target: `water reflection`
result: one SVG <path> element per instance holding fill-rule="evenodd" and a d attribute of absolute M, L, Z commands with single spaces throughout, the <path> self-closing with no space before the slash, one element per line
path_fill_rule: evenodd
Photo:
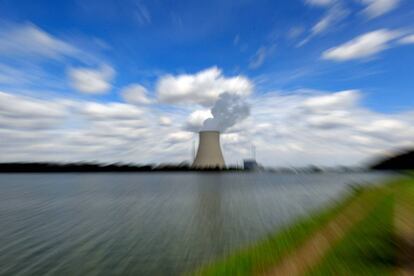
<path fill-rule="evenodd" d="M 154 275 L 176 275 L 192 270 L 201 264 L 221 256 L 261 238 L 298 216 L 306 213 L 340 196 L 348 184 L 357 181 L 376 181 L 384 176 L 371 174 L 311 175 L 281 175 L 264 173 L 254 174 L 235 173 L 215 174 L 181 173 L 139 174 L 52 174 L 0 175 L 0 275 L 58 274 L 77 275 L 91 274 Z"/>
<path fill-rule="evenodd" d="M 223 176 L 221 175 L 215 176 L 214 179 L 209 175 L 198 174 L 197 177 L 197 194 L 196 213 L 195 213 L 197 229 L 195 232 L 201 236 L 200 239 L 203 243 L 200 248 L 204 248 L 203 253 L 208 256 L 214 256 L 220 252 L 219 245 L 224 243 L 223 237 L 224 227 L 223 220 L 225 216 L 222 213 L 222 206 L 221 202 L 222 200 Z"/>

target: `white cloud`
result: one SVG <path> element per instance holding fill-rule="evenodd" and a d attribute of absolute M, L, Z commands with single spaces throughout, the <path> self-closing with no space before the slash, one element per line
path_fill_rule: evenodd
<path fill-rule="evenodd" d="M 401 44 L 414 44 L 414 34 L 412 34 L 407 36 L 406 36 L 400 39 L 399 42 Z"/>
<path fill-rule="evenodd" d="M 66 42 L 51 35 L 36 26 L 32 24 L 24 24 L 22 25 L 9 25 L 5 26 L 3 25 L 0 31 L 0 55 L 17 56 L 28 55 L 36 57 L 43 57 L 57 59 L 63 56 L 76 56 L 81 54 L 80 50 Z"/>
<path fill-rule="evenodd" d="M 334 0 L 305 0 L 307 4 L 308 4 L 316 6 L 328 6 L 334 3 L 336 1 Z"/>
<path fill-rule="evenodd" d="M 269 44 L 267 45 L 261 46 L 250 59 L 249 62 L 249 68 L 252 69 L 257 69 L 263 65 L 265 61 L 273 55 L 276 49 L 276 45 L 274 44 Z"/>
<path fill-rule="evenodd" d="M 172 122 L 171 118 L 165 116 L 161 116 L 159 119 L 159 124 L 162 126 L 171 126 L 173 122 Z"/>
<path fill-rule="evenodd" d="M 401 35 L 400 32 L 383 29 L 378 30 L 374 31 L 359 36 L 344 44 L 327 50 L 322 54 L 322 58 L 330 60 L 343 61 L 364 58 L 372 56 L 390 47 L 390 43 Z"/>
<path fill-rule="evenodd" d="M 83 93 L 90 94 L 101 94 L 109 91 L 112 87 L 111 82 L 115 74 L 115 72 L 113 68 L 107 65 L 102 65 L 99 69 L 81 68 L 73 68 L 69 69 L 68 74 L 72 86 L 79 91 Z"/>
<path fill-rule="evenodd" d="M 120 103 L 110 103 L 102 104 L 93 102 L 89 102 L 81 105 L 80 111 L 90 117 L 96 120 L 121 119 L 124 120 L 135 120 L 141 118 L 144 112 L 140 109 L 134 106 L 126 104 Z"/>
<path fill-rule="evenodd" d="M 200 131 L 202 128 L 204 122 L 207 118 L 211 118 L 213 117 L 210 110 L 206 109 L 201 109 L 203 110 L 197 110 L 191 113 L 188 117 L 186 121 L 185 126 L 184 128 L 189 131 L 196 132 Z"/>
<path fill-rule="evenodd" d="M 374 18 L 382 15 L 389 12 L 394 9 L 400 4 L 400 0 L 361 0 L 363 4 L 367 6 L 364 10 L 363 12 L 370 18 Z"/>
<path fill-rule="evenodd" d="M 24 84 L 32 82 L 34 77 L 33 74 L 28 74 L 21 69 L 4 64 L 0 64 L 0 83 L 5 84 L 14 84 L 12 85 Z"/>
<path fill-rule="evenodd" d="M 191 159 L 192 140 L 196 137 L 188 130 L 188 126 L 199 127 L 207 117 L 212 117 L 209 110 L 164 110 L 152 105 L 138 106 L 118 102 L 100 103 L 76 100 L 40 99 L 1 92 L 0 100 L 0 161 L 84 161 L 149 163 L 154 162 L 180 162 Z M 404 146 L 413 146 L 414 126 L 414 113 L 378 113 L 360 105 L 361 92 L 353 90 L 335 92 L 308 92 L 304 93 L 296 91 L 274 92 L 250 98 L 252 105 L 252 114 L 233 131 L 222 135 L 223 150 L 226 160 L 229 164 L 238 162 L 249 155 L 249 149 L 252 143 L 256 146 L 258 161 L 268 165 L 282 166 L 315 164 L 320 165 L 355 164 L 368 160 L 377 154 Z"/>
<path fill-rule="evenodd" d="M 326 31 L 333 26 L 344 19 L 348 14 L 348 11 L 341 5 L 337 4 L 333 6 L 332 6 L 320 20 L 313 26 L 311 31 L 313 35 L 317 35 Z"/>
<path fill-rule="evenodd" d="M 250 58 L 249 67 L 251 69 L 256 69 L 263 65 L 264 61 L 265 61 L 268 54 L 267 48 L 265 47 L 260 47 L 251 59 Z"/>
<path fill-rule="evenodd" d="M 161 77 L 156 86 L 156 93 L 160 101 L 166 103 L 172 103 L 185 104 L 194 103 L 208 106 L 209 105 L 213 104 L 221 93 L 226 92 L 243 96 L 249 95 L 253 89 L 253 85 L 249 79 L 243 76 L 227 77 L 223 76 L 221 70 L 216 67 L 212 67 L 192 75 L 190 74 L 184 74 L 175 76 L 169 75 Z"/>
<path fill-rule="evenodd" d="M 287 34 L 287 37 L 290 39 L 295 39 L 302 35 L 304 32 L 305 31 L 303 27 L 301 26 L 296 26 L 291 28 L 290 28 Z"/>
<path fill-rule="evenodd" d="M 328 8 L 324 15 L 321 18 L 311 29 L 309 35 L 300 41 L 297 45 L 297 47 L 301 47 L 307 43 L 313 38 L 326 32 L 333 29 L 335 27 L 346 18 L 349 14 L 349 10 L 339 1 L 329 1 L 329 6 L 327 3 Z"/>
<path fill-rule="evenodd" d="M 8 128 L 12 129 L 16 128 L 29 129 L 47 129 L 57 127 L 65 121 L 67 114 L 66 106 L 62 103 L 51 101 L 37 100 L 29 97 L 17 96 L 8 93 L 0 92 L 0 129 L 4 128 Z"/>
<path fill-rule="evenodd" d="M 174 143 L 186 142 L 189 144 L 193 136 L 193 134 L 185 131 L 177 131 L 179 132 L 174 132 L 168 135 L 168 141 Z"/>
<path fill-rule="evenodd" d="M 383 152 L 405 146 L 414 145 L 409 137 L 414 134 L 414 118 L 409 113 L 395 114 L 384 114 L 375 112 L 361 106 L 359 100 L 362 94 L 356 90 L 350 90 L 331 93 L 306 94 L 296 93 L 291 94 L 271 93 L 257 98 L 254 102 L 251 117 L 245 124 L 243 130 L 239 134 L 241 140 L 245 137 L 247 141 L 252 142 L 256 145 L 259 160 L 268 164 L 300 164 L 304 165 L 315 163 L 328 165 L 343 164 L 354 164 L 366 161 Z"/>
<path fill-rule="evenodd" d="M 49 99 L 38 99 L 6 93 L 0 93 L 0 148 L 1 152 L 0 161 L 87 161 L 114 162 L 118 161 L 147 163 L 164 161 L 173 162 L 178 162 L 191 158 L 185 142 L 181 142 L 185 135 L 182 135 L 181 125 L 185 118 L 181 113 L 173 114 L 154 109 L 149 109 L 119 102 L 100 103 L 85 101 Z M 168 125 L 160 126 L 156 121 L 161 117 L 170 117 Z M 168 136 L 175 132 L 181 133 L 173 136 Z M 174 155 L 168 151 L 173 150 Z M 187 136 L 192 135 L 188 131 Z"/>
<path fill-rule="evenodd" d="M 124 100 L 129 103 L 134 104 L 140 105 L 141 104 L 147 104 L 151 103 L 151 101 L 148 97 L 148 92 L 146 88 L 141 85 L 137 84 L 133 84 L 129 85 L 123 89 L 122 88 L 121 94 Z"/>
<path fill-rule="evenodd" d="M 342 109 L 350 108 L 356 105 L 360 97 L 359 91 L 355 90 L 347 90 L 345 91 L 338 92 L 334 94 L 330 94 L 319 96 L 311 97 L 303 101 L 303 106 L 310 110 L 316 112 L 319 110 Z"/>
<path fill-rule="evenodd" d="M 68 39 L 62 39 L 46 31 L 31 23 L 17 24 L 4 21 L 0 23 L 0 57 L 2 61 L 0 65 L 0 83 L 17 90 L 28 90 L 41 87 L 42 90 L 52 90 L 50 89 L 62 90 L 66 89 L 66 85 L 62 85 L 61 73 L 57 65 L 65 66 L 70 63 L 87 64 L 90 66 L 97 64 L 104 64 L 97 57 L 74 44 L 70 43 Z M 92 80 L 91 85 L 98 85 L 103 89 L 102 83 L 97 83 Z M 53 70 L 47 66 L 44 62 L 53 63 Z M 80 87 L 84 88 L 86 84 L 79 84 Z M 81 78 L 78 74 L 74 73 L 76 78 Z"/>

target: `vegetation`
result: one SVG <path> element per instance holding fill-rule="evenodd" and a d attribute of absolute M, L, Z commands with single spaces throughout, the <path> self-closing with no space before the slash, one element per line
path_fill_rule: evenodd
<path fill-rule="evenodd" d="M 335 246 L 328 253 L 320 264 L 319 263 L 309 275 L 391 275 L 396 263 L 396 245 L 394 241 L 393 224 L 393 211 L 395 199 L 393 195 L 388 195 L 385 199 L 381 200 L 370 214 L 365 218 L 354 226 L 352 230 Z"/>
<path fill-rule="evenodd" d="M 279 232 L 271 235 L 262 241 L 250 247 L 243 249 L 224 259 L 213 263 L 196 271 L 196 275 L 246 275 L 259 274 L 266 271 L 288 253 L 293 251 L 314 233 L 333 218 L 344 210 L 348 206 L 357 200 L 362 200 L 369 201 L 378 198 L 378 194 L 370 193 L 363 189 L 359 188 L 353 190 L 349 196 L 341 202 L 332 204 L 331 207 L 319 212 L 314 215 L 302 218 Z"/>
<path fill-rule="evenodd" d="M 353 188 L 353 193 L 342 202 L 312 216 L 301 219 L 290 226 L 247 248 L 240 250 L 232 255 L 201 268 L 194 274 L 201 275 L 249 275 L 262 274 L 274 267 L 284 258 L 297 249 L 307 240 L 334 218 L 343 212 L 350 205 L 356 203 L 361 204 L 367 213 L 349 229 L 337 244 L 332 244 L 320 262 L 315 263 L 309 275 L 389 275 L 395 267 L 397 250 L 394 237 L 394 209 L 396 198 L 403 194 L 414 205 L 414 182 L 412 178 L 404 180 L 396 180 L 389 184 L 363 188 L 359 187 Z"/>
<path fill-rule="evenodd" d="M 83 172 L 163 172 L 186 171 L 204 171 L 208 172 L 221 171 L 242 171 L 242 169 L 237 167 L 218 168 L 194 169 L 188 163 L 174 164 L 149 165 L 129 164 L 122 164 L 118 163 L 112 164 L 86 163 L 87 162 L 75 163 L 34 163 L 0 163 L 0 173 L 27 173 L 72 172 L 82 173 Z"/>
<path fill-rule="evenodd" d="M 398 154 L 392 157 L 379 161 L 375 164 L 371 166 L 372 169 L 381 170 L 414 170 L 414 150 L 410 150 L 410 151 L 401 152 Z"/>

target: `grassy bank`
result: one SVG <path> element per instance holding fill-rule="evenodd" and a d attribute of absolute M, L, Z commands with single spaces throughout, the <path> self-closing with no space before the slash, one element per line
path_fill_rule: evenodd
<path fill-rule="evenodd" d="M 348 197 L 341 202 L 334 204 L 329 207 L 310 216 L 300 219 L 291 225 L 250 247 L 240 250 L 232 255 L 218 261 L 205 266 L 194 273 L 197 275 L 244 275 L 261 274 L 267 271 L 281 260 L 285 256 L 296 249 L 301 245 L 318 230 L 343 211 L 348 206 L 358 201 L 363 202 L 369 208 L 376 206 L 386 195 L 386 190 L 382 188 L 360 188 L 354 190 Z"/>
<path fill-rule="evenodd" d="M 401 237 L 401 226 L 395 225 L 399 218 L 405 221 L 412 221 L 414 218 L 414 179 L 409 177 L 391 182 L 382 188 L 386 196 L 364 220 L 354 226 L 348 234 L 337 244 L 332 246 L 331 250 L 326 254 L 322 261 L 313 268 L 309 275 L 391 275 L 398 274 L 401 264 L 401 254 L 408 254 L 412 256 L 412 248 L 408 247 L 408 252 L 402 252 L 403 242 L 404 237 Z M 408 237 L 411 240 L 414 234 L 413 223 L 408 226 Z M 408 209 L 401 213 L 401 205 Z M 407 226 L 404 221 L 402 228 Z M 412 275 L 411 271 L 407 274 Z"/>
<path fill-rule="evenodd" d="M 297 252 L 308 241 L 333 221 L 345 213 L 345 210 L 352 210 L 351 206 L 359 205 L 364 212 L 356 212 L 362 215 L 360 220 L 355 221 L 339 240 L 331 243 L 320 259 L 314 262 L 311 267 L 306 270 L 309 275 L 393 275 L 398 267 L 397 262 L 398 254 L 401 254 L 401 245 L 396 238 L 399 229 L 395 229 L 395 220 L 400 213 L 395 211 L 397 205 L 403 205 L 408 208 L 409 219 L 414 219 L 414 196 L 414 178 L 409 176 L 405 178 L 396 179 L 386 184 L 373 187 L 357 188 L 344 200 L 310 216 L 300 219 L 286 228 L 247 248 L 242 249 L 229 256 L 200 268 L 195 274 L 200 275 L 254 275 L 266 273 L 272 270 L 288 257 Z M 414 227 L 408 227 L 412 230 L 407 237 L 414 236 Z"/>
<path fill-rule="evenodd" d="M 395 197 L 393 194 L 388 194 L 383 200 L 379 201 L 373 210 L 363 220 L 356 224 L 344 238 L 327 253 L 322 262 L 317 265 L 308 275 L 316 276 L 317 275 L 392 275 L 396 262 L 396 246 L 394 236 L 393 226 L 394 222 L 393 218 Z"/>

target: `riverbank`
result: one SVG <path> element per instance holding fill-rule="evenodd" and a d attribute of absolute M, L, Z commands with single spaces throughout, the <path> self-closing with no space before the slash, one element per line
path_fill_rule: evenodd
<path fill-rule="evenodd" d="M 374 275 L 388 275 L 401 270 L 409 270 L 411 266 L 399 256 L 406 256 L 400 252 L 413 249 L 408 243 L 412 240 L 413 229 L 405 221 L 412 221 L 413 218 L 405 218 L 412 213 L 406 210 L 414 205 L 414 179 L 406 177 L 381 185 L 361 188 L 357 188 L 341 202 L 335 204 L 320 212 L 299 220 L 283 230 L 274 234 L 252 246 L 241 250 L 223 259 L 212 263 L 196 271 L 195 275 L 301 275 L 305 274 L 316 275 Z"/>

